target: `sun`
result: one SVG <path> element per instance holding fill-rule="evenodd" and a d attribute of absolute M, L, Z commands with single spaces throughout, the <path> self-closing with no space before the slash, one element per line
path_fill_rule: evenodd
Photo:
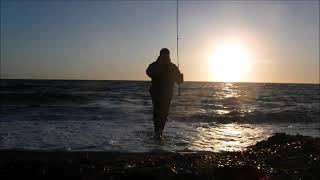
<path fill-rule="evenodd" d="M 245 81 L 245 76 L 248 71 L 250 63 L 249 62 L 249 58 L 250 60 L 248 49 L 243 45 L 239 43 L 226 43 L 221 45 L 215 49 L 214 50 L 212 54 L 209 58 L 209 68 L 210 73 L 212 76 L 213 80 L 217 81 L 226 82 L 234 82 Z"/>

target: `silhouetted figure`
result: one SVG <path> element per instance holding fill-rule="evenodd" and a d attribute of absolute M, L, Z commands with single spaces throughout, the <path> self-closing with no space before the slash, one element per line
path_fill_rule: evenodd
<path fill-rule="evenodd" d="M 160 55 L 157 60 L 149 65 L 146 71 L 147 75 L 152 79 L 152 84 L 150 88 L 150 93 L 152 98 L 153 108 L 153 117 L 155 133 L 155 137 L 161 139 L 162 137 L 162 132 L 166 123 L 170 105 L 173 94 L 173 88 L 175 82 L 179 84 L 183 82 L 183 74 L 181 74 L 178 68 L 175 64 L 171 63 L 169 50 L 166 47 L 160 50 Z"/>

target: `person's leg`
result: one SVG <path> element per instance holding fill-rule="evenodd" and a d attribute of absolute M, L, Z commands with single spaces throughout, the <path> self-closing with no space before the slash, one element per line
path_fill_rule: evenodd
<path fill-rule="evenodd" d="M 160 125 L 159 123 L 160 127 L 159 128 L 160 132 L 160 136 L 162 136 L 162 135 L 165 125 L 166 124 L 169 111 L 170 106 L 171 98 L 165 98 L 161 104 L 160 121 Z"/>
<path fill-rule="evenodd" d="M 158 122 L 160 122 L 159 125 L 159 132 L 161 138 L 163 133 L 163 132 L 167 119 L 167 117 L 162 117 L 160 121 Z"/>
<path fill-rule="evenodd" d="M 155 138 L 160 139 L 161 137 L 161 133 L 160 126 L 161 126 L 159 122 L 160 122 L 159 119 L 155 118 L 154 120 L 154 124 Z"/>
<path fill-rule="evenodd" d="M 155 137 L 157 138 L 161 138 L 161 114 L 160 105 L 159 101 L 155 98 L 153 98 L 153 117 L 154 125 Z"/>

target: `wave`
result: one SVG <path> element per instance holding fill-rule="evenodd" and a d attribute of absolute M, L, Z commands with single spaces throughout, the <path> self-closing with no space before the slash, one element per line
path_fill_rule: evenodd
<path fill-rule="evenodd" d="M 287 110 L 288 111 L 274 112 L 257 112 L 245 113 L 234 111 L 224 115 L 218 114 L 204 114 L 199 113 L 187 116 L 178 116 L 174 115 L 173 119 L 178 121 L 191 122 L 204 122 L 211 123 L 209 122 L 228 123 L 232 122 L 245 123 L 286 123 L 284 122 L 291 123 L 319 123 L 320 121 L 319 116 L 319 112 L 315 111 L 316 112 L 306 112 L 302 111 L 298 112 Z"/>
<path fill-rule="evenodd" d="M 5 104 L 12 105 L 17 104 L 17 105 L 21 104 L 30 105 L 39 104 L 37 105 L 44 104 L 66 103 L 70 102 L 77 103 L 82 103 L 90 101 L 90 97 L 88 96 L 79 95 L 75 94 L 55 93 L 8 93 L 0 99 L 0 103 L 4 105 Z"/>
<path fill-rule="evenodd" d="M 95 119 L 103 119 L 96 116 L 108 117 L 110 120 L 119 118 L 126 119 L 140 119 L 152 116 L 152 105 L 148 90 L 150 82 L 118 81 L 53 81 L 1 80 L 0 101 L 2 118 L 16 117 L 21 112 L 25 112 L 20 116 L 24 116 L 28 119 L 55 119 L 74 119 L 74 115 L 79 114 L 88 120 Z M 180 87 L 183 89 L 182 96 L 174 96 L 170 111 L 170 118 L 178 121 L 197 122 L 245 122 L 320 122 L 320 94 L 318 85 L 304 85 L 240 83 L 231 85 L 222 83 L 206 83 L 186 82 Z"/>

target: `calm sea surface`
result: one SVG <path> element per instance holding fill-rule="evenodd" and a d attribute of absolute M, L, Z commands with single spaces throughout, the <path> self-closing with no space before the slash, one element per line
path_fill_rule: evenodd
<path fill-rule="evenodd" d="M 291 84 L 224 83 L 213 83 L 187 82 L 182 85 L 182 96 L 174 96 L 168 121 L 164 130 L 165 138 L 162 142 L 157 142 L 153 138 L 152 105 L 148 90 L 151 82 L 135 81 L 90 81 L 36 80 L 1 80 L 0 99 L 0 149 L 53 150 L 80 151 L 86 150 L 97 151 L 143 152 L 156 151 L 234 151 L 241 150 L 248 146 L 265 139 L 277 132 L 284 132 L 290 134 L 301 134 L 320 138 L 320 90 L 319 85 Z"/>

